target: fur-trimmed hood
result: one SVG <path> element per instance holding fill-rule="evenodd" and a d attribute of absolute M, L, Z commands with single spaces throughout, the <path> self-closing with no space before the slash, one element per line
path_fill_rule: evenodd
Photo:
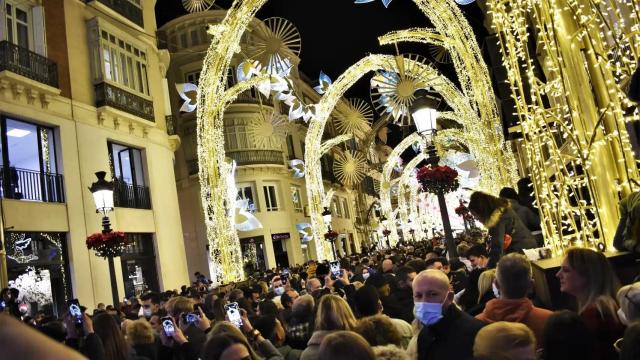
<path fill-rule="evenodd" d="M 484 225 L 487 229 L 493 228 L 493 227 L 497 225 L 500 220 L 507 209 L 511 208 L 511 203 L 509 202 L 506 206 L 497 208 L 498 209 L 494 210 Z"/>

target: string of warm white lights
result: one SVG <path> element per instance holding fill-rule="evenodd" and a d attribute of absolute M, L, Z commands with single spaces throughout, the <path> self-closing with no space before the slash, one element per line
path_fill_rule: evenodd
<path fill-rule="evenodd" d="M 637 170 L 625 123 L 639 119 L 637 109 L 631 109 L 631 114 L 627 113 L 631 105 L 623 89 L 638 62 L 640 54 L 640 30 L 639 2 L 630 0 L 601 1 L 585 0 L 530 0 L 516 1 L 492 0 L 487 2 L 492 25 L 499 38 L 504 63 L 517 109 L 523 136 L 520 146 L 528 161 L 525 165 L 529 168 L 542 218 L 545 240 L 557 255 L 561 254 L 570 246 L 601 248 L 611 243 L 618 219 L 617 203 L 619 196 L 628 195 L 632 187 L 631 180 L 637 178 Z M 537 42 L 535 52 L 530 52 L 531 37 Z"/>

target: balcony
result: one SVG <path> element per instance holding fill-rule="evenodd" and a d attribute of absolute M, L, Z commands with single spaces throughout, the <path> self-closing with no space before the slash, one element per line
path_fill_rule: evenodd
<path fill-rule="evenodd" d="M 150 199 L 149 188 L 145 186 L 141 186 L 133 185 L 121 182 L 114 182 L 114 206 L 124 208 L 147 209 L 151 209 L 151 204 Z"/>
<path fill-rule="evenodd" d="M 268 98 L 268 99 L 263 96 L 256 88 L 252 88 L 248 90 L 239 94 L 233 104 L 255 104 L 259 105 L 261 104 L 267 106 L 273 106 L 273 102 L 272 97 Z"/>
<path fill-rule="evenodd" d="M 65 198 L 63 176 L 59 174 L 42 173 L 42 172 L 24 169 L 0 167 L 0 197 L 8 199 L 60 203 L 65 203 Z"/>
<path fill-rule="evenodd" d="M 177 135 L 175 126 L 175 122 L 174 119 L 172 115 L 166 115 L 165 118 L 167 133 L 169 136 Z"/>
<path fill-rule="evenodd" d="M 103 4 L 107 7 L 129 20 L 144 29 L 143 13 L 141 8 L 133 3 L 133 1 L 127 0 L 86 0 L 87 3 L 97 2 Z"/>
<path fill-rule="evenodd" d="M 228 151 L 227 156 L 236 162 L 237 166 L 252 165 L 263 165 L 267 164 L 278 165 L 284 165 L 284 157 L 282 151 L 269 150 L 251 149 L 253 150 L 235 151 Z"/>
<path fill-rule="evenodd" d="M 52 87 L 58 88 L 58 75 L 56 63 L 47 58 L 29 50 L 29 49 L 18 46 L 8 41 L 0 41 L 0 71 L 9 71 Z"/>
<path fill-rule="evenodd" d="M 95 85 L 96 103 L 96 107 L 109 106 L 136 116 L 149 121 L 154 122 L 155 120 L 153 106 L 153 102 L 115 86 L 114 86 L 104 82 Z"/>

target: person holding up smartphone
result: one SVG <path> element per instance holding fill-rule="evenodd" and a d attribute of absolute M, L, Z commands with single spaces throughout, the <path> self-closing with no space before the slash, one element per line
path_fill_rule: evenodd
<path fill-rule="evenodd" d="M 193 344 L 188 341 L 180 327 L 173 317 L 169 316 L 165 316 L 160 319 L 162 330 L 160 333 L 160 339 L 162 344 L 162 348 L 160 351 L 173 354 L 167 358 L 176 358 L 194 359 L 198 358 L 198 349 Z"/>

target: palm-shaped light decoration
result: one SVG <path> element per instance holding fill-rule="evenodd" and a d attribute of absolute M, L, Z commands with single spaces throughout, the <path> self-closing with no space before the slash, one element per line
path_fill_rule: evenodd
<path fill-rule="evenodd" d="M 363 155 L 360 152 L 346 151 L 336 156 L 333 167 L 333 170 L 338 180 L 346 186 L 351 186 L 360 182 L 365 176 L 367 168 L 367 162 Z"/>
<path fill-rule="evenodd" d="M 249 122 L 247 131 L 253 142 L 258 148 L 267 149 L 271 149 L 280 147 L 285 139 L 289 131 L 289 122 L 287 117 L 275 111 L 272 111 L 266 114 L 262 111 L 259 117 L 254 118 Z"/>
<path fill-rule="evenodd" d="M 257 35 L 252 44 L 247 47 L 247 55 L 252 59 L 259 61 L 269 74 L 283 76 L 287 75 L 292 66 L 291 59 L 299 56 L 301 49 L 301 39 L 300 34 L 295 26 L 289 20 L 279 17 L 273 17 L 264 20 L 257 28 Z"/>
<path fill-rule="evenodd" d="M 347 109 L 338 115 L 335 123 L 338 130 L 339 131 L 344 134 L 351 134 L 362 135 L 368 131 L 373 120 L 373 111 L 370 105 L 365 101 L 358 98 L 349 99 Z"/>
<path fill-rule="evenodd" d="M 427 74 L 429 67 L 424 65 L 428 65 L 429 61 L 421 55 L 409 54 L 395 56 L 395 61 L 388 66 L 394 71 L 377 71 L 370 81 L 370 92 L 372 101 L 376 111 L 381 114 L 390 114 L 397 125 L 406 126 L 413 124 L 410 111 L 411 106 L 416 98 L 414 94 L 417 90 L 429 88 L 429 82 L 434 79 Z"/>

